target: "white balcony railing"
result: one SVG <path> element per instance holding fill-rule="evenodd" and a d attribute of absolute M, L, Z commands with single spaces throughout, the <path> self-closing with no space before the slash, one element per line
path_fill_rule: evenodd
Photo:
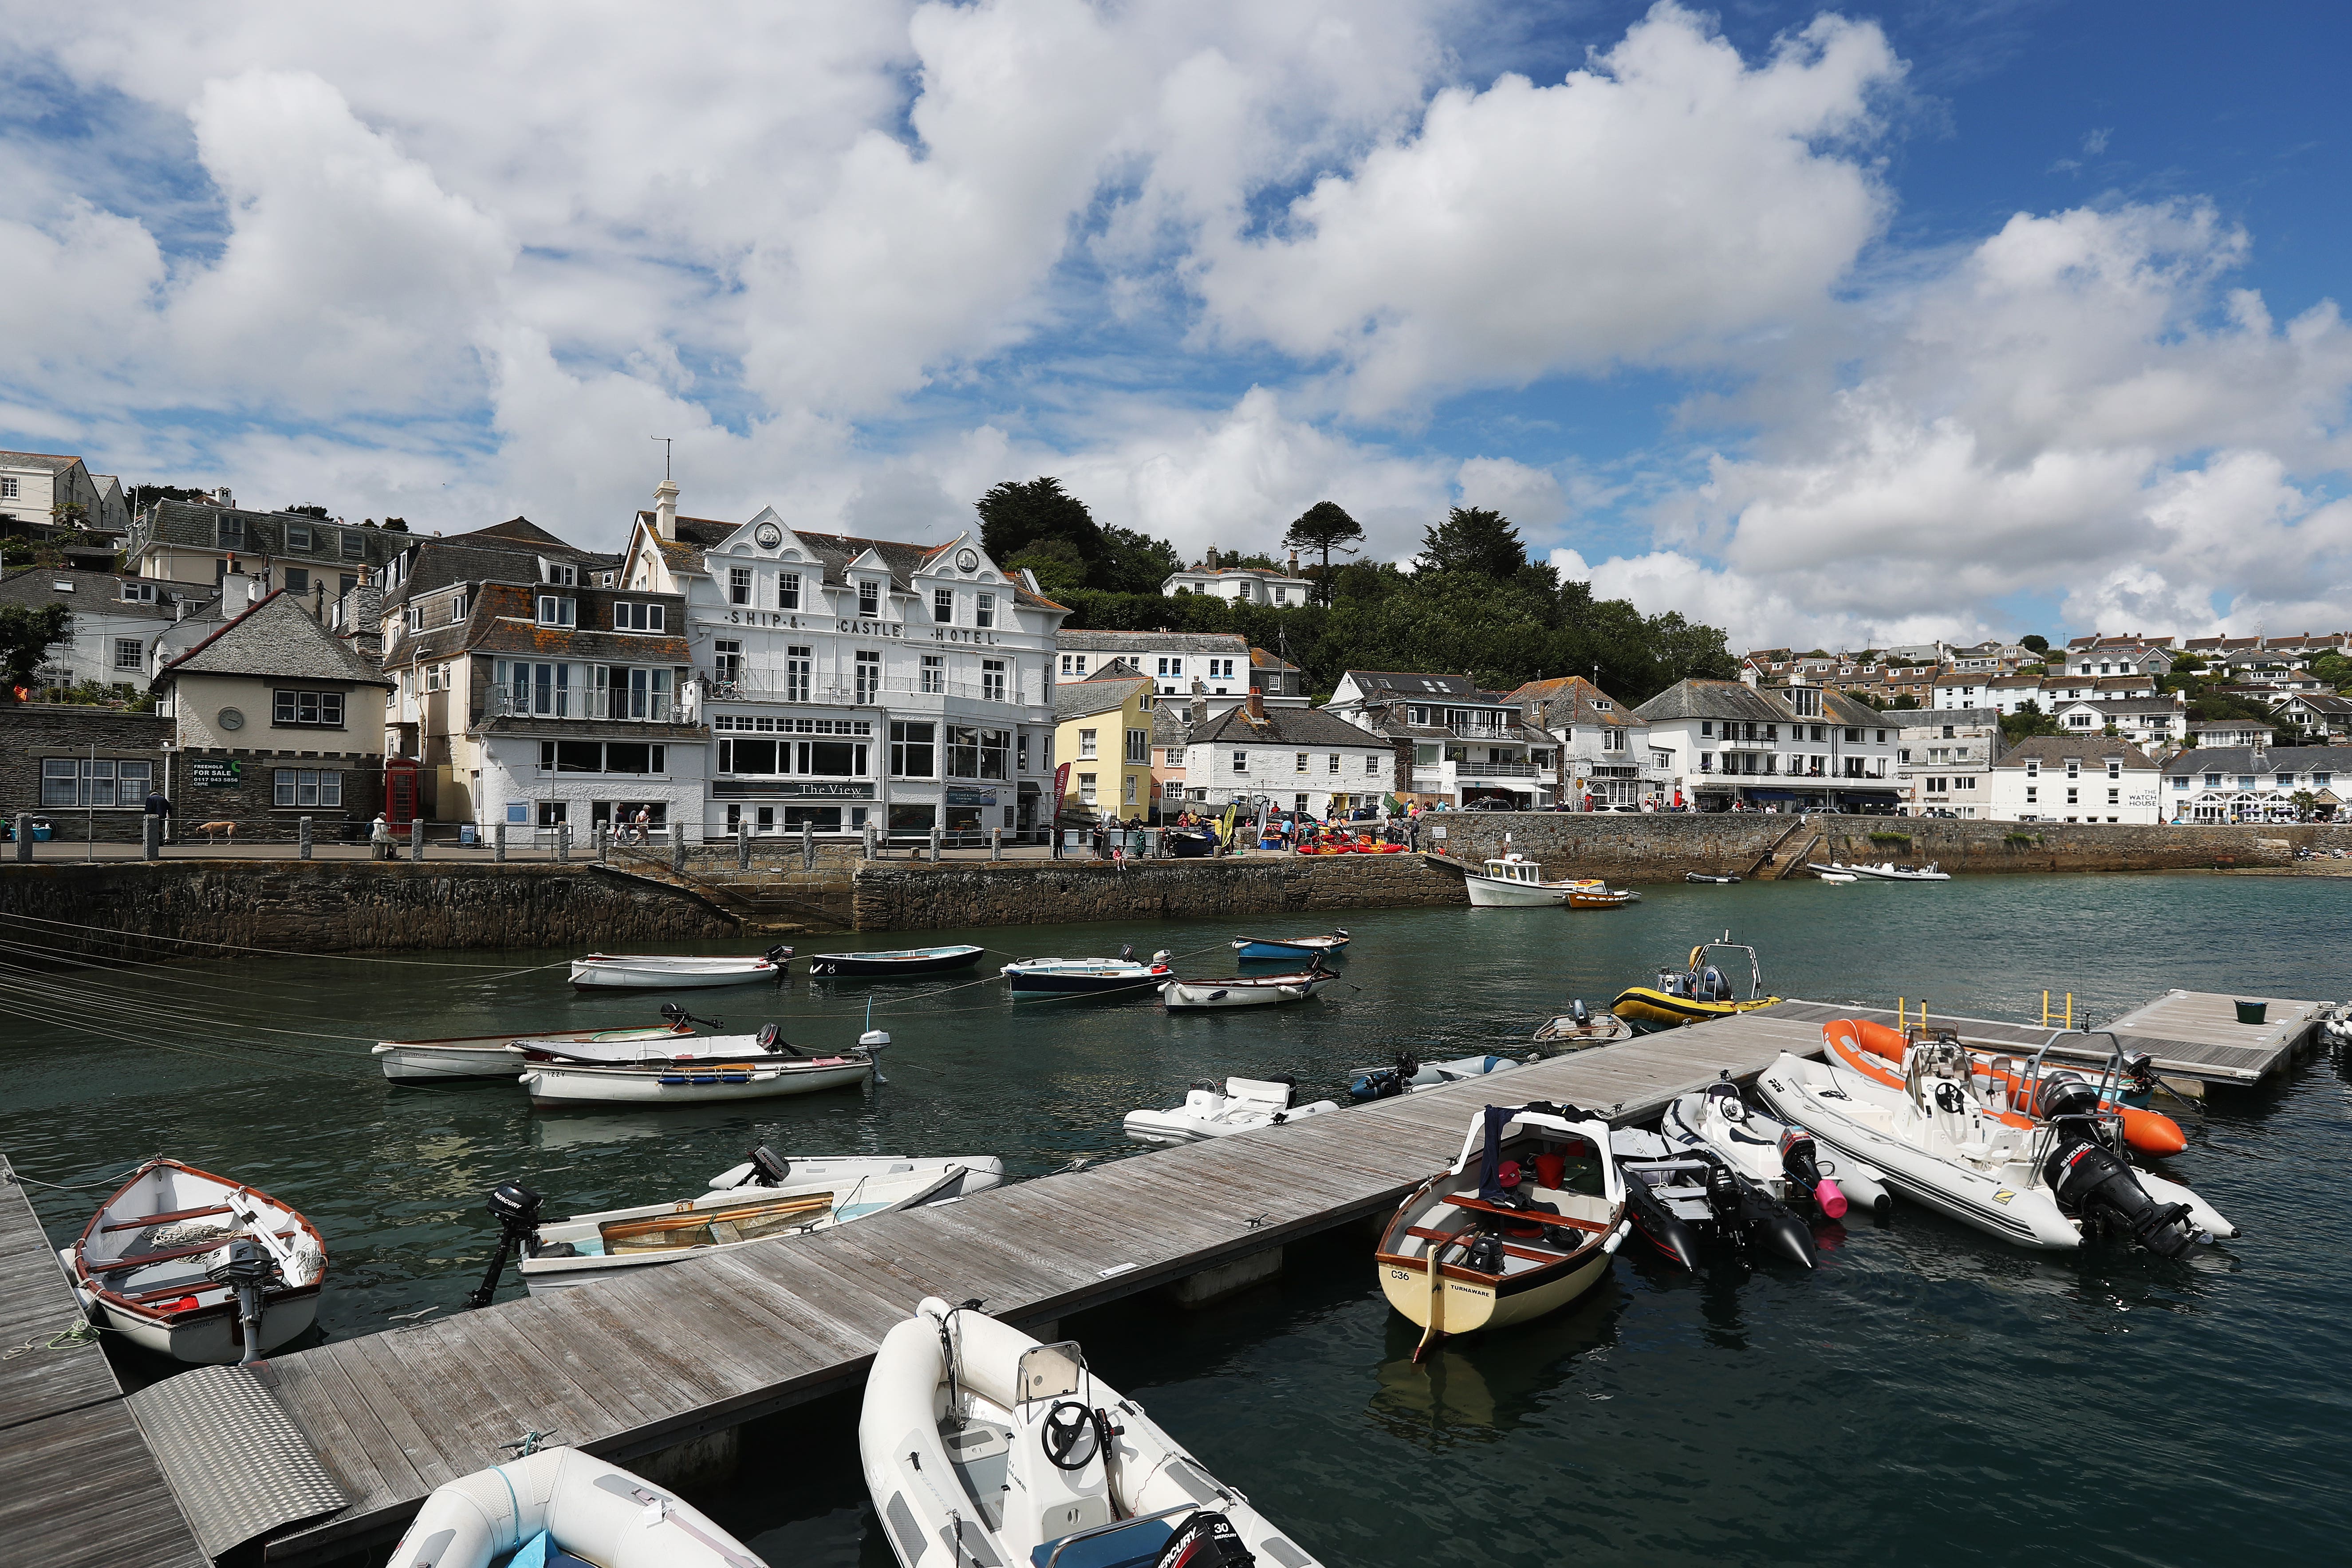
<path fill-rule="evenodd" d="M 903 704 L 906 700 L 936 697 L 990 702 L 1039 704 L 1045 700 L 1034 690 L 1025 696 L 1009 677 L 999 682 L 894 677 L 875 683 L 839 685 L 815 678 L 743 670 L 728 679 L 714 671 L 697 671 L 696 679 L 711 700 L 778 701 L 815 705 L 871 706 L 885 702 Z"/>
<path fill-rule="evenodd" d="M 483 718 L 487 719 L 506 717 L 604 721 L 651 723 L 688 722 L 691 717 L 667 693 L 633 693 L 626 691 L 555 689 L 541 697 L 537 694 L 520 698 L 510 691 L 495 689 L 484 697 Z"/>
<path fill-rule="evenodd" d="M 1540 778 L 1549 773 L 1549 769 L 1539 769 L 1529 763 L 1472 763 L 1465 762 L 1453 764 L 1456 776 L 1467 778 Z"/>

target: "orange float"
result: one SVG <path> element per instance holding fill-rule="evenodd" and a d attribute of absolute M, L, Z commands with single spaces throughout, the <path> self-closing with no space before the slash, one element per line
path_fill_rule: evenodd
<path fill-rule="evenodd" d="M 1903 1064 L 1912 1041 L 1903 1031 L 1864 1020 L 1838 1020 L 1823 1026 L 1824 1041 L 1832 1059 L 1887 1087 L 1904 1089 Z M 2186 1147 L 2185 1136 L 2177 1123 L 2163 1114 L 2103 1099 L 2100 1109 L 2120 1114 L 2126 1141 L 2134 1150 L 2155 1157 L 2179 1152 Z M 2011 1125 L 2032 1125 L 2037 1089 L 2021 1074 L 1992 1064 L 1994 1053 L 1970 1047 L 1969 1053 L 1976 1064 L 1970 1076 L 1981 1091 L 1998 1085 L 2016 1110 L 1995 1114 Z"/>

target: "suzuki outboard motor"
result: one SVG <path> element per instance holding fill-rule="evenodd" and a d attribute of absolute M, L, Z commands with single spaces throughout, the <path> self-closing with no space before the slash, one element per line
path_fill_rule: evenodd
<path fill-rule="evenodd" d="M 2097 1093 L 2080 1079 L 2052 1084 L 2044 1094 L 2044 1112 L 2059 1129 L 2057 1144 L 2042 1172 L 2063 1212 L 2081 1223 L 2086 1234 L 2125 1234 L 2160 1258 L 2179 1258 L 2196 1243 L 2212 1238 L 2189 1223 L 2189 1209 L 2185 1204 L 2158 1205 L 2150 1198 L 2126 1161 L 2095 1139 Z"/>

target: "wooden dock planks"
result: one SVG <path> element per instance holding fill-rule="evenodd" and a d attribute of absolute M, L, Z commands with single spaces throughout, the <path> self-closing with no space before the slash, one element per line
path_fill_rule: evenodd
<path fill-rule="evenodd" d="M 49 1350 L 48 1342 L 83 1320 L 46 1234 L 4 1159 L 0 1156 L 0 1347 L 14 1353 L 0 1362 L 0 1559 L 59 1568 L 109 1568 L 131 1562 L 163 1568 L 204 1568 L 204 1557 L 140 1432 L 102 1351 L 94 1344 Z"/>
<path fill-rule="evenodd" d="M 621 1461 L 856 1384 L 881 1338 L 926 1294 L 985 1300 L 991 1312 L 1034 1323 L 1137 1293 L 1387 1208 L 1459 1151 L 1469 1121 L 1481 1105 L 1549 1098 L 1635 1121 L 1726 1071 L 1749 1079 L 1780 1051 L 1817 1046 L 1818 1025 L 1759 1014 L 1549 1059 L 1511 1072 L 1222 1140 L 1139 1154 L 827 1232 L 787 1238 L 278 1358 L 264 1379 L 352 1500 L 344 1513 L 272 1541 L 267 1561 L 292 1563 L 387 1542 L 434 1485 L 504 1458 L 500 1446 L 539 1429 Z"/>

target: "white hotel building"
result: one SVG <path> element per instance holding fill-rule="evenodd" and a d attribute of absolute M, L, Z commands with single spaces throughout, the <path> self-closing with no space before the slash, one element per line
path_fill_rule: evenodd
<path fill-rule="evenodd" d="M 621 562 L 619 588 L 682 595 L 698 715 L 709 728 L 711 762 L 705 834 L 731 836 L 740 823 L 758 833 L 855 833 L 872 826 L 900 834 L 1044 831 L 1051 818 L 1055 633 L 1068 612 L 993 563 L 969 533 L 932 547 L 796 531 L 771 508 L 740 524 L 677 515 L 677 486 L 665 479 L 653 511 L 640 513 Z"/>

